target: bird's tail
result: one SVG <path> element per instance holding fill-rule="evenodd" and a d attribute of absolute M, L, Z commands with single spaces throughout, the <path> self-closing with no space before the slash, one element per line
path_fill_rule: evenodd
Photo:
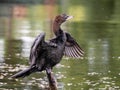
<path fill-rule="evenodd" d="M 30 75 L 32 73 L 37 71 L 37 68 L 35 67 L 30 67 L 26 69 L 15 74 L 16 75 L 11 76 L 11 78 L 15 78 L 24 77 Z"/>

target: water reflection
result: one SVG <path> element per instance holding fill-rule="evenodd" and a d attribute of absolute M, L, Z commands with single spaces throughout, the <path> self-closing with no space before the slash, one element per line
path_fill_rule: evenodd
<path fill-rule="evenodd" d="M 114 5 L 108 1 L 102 4 L 103 1 L 94 1 L 98 4 L 94 6 L 93 0 L 92 2 L 81 0 L 77 0 L 70 4 L 69 1 L 61 0 L 60 5 L 54 4 L 37 5 L 0 5 L 1 10 L 0 11 L 0 89 L 3 90 L 32 90 L 36 89 L 37 90 L 41 89 L 42 90 L 48 87 L 47 79 L 44 72 L 32 74 L 32 75 L 23 79 L 17 79 L 13 80 L 9 78 L 12 75 L 20 70 L 25 69 L 28 65 L 28 60 L 30 48 L 33 41 L 36 36 L 41 32 L 46 32 L 46 39 L 53 37 L 51 31 L 52 23 L 52 19 L 55 15 L 59 13 L 64 12 L 74 15 L 75 18 L 69 22 L 65 23 L 62 28 L 69 31 L 73 36 L 81 45 L 85 51 L 85 56 L 82 60 L 80 59 L 77 60 L 68 58 L 68 59 L 64 58 L 60 64 L 54 68 L 54 72 L 58 82 L 58 88 L 61 90 L 86 90 L 97 89 L 104 90 L 109 89 L 116 90 L 120 89 L 120 55 L 120 51 L 119 47 L 120 43 L 119 35 L 120 37 L 119 10 L 119 1 L 114 2 Z M 97 9 L 101 8 L 100 11 Z M 98 6 L 98 8 L 93 8 Z M 67 1 L 67 5 L 65 4 Z M 111 8 L 109 12 L 109 8 Z M 109 0 L 112 1 L 114 0 Z"/>
<path fill-rule="evenodd" d="M 4 62 L 4 42 L 1 38 L 0 43 L 1 47 L 0 50 L 0 63 Z"/>
<path fill-rule="evenodd" d="M 88 60 L 89 72 L 98 72 L 107 73 L 107 72 L 109 69 L 109 44 L 107 40 L 102 41 L 100 40 L 96 41 L 91 41 L 87 43 L 89 43 L 88 54 Z"/>

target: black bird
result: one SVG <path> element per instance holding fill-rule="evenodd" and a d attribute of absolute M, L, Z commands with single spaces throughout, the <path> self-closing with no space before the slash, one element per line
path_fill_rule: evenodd
<path fill-rule="evenodd" d="M 59 63 L 64 55 L 69 57 L 80 58 L 84 53 L 80 46 L 78 44 L 72 36 L 68 33 L 62 30 L 60 26 L 62 26 L 60 25 L 71 18 L 73 17 L 71 16 L 69 16 L 65 14 L 63 14 L 56 16 L 56 17 L 53 23 L 53 31 L 56 37 L 46 42 L 45 40 L 44 42 L 45 34 L 46 33 L 40 33 L 42 34 L 38 35 L 33 44 L 31 48 L 29 60 L 30 64 L 29 68 L 28 68 L 25 70 L 19 72 L 12 76 L 12 78 L 24 77 L 29 75 L 34 72 L 38 72 L 38 71 L 40 72 L 44 70 L 45 70 L 49 73 L 53 67 L 54 66 Z"/>

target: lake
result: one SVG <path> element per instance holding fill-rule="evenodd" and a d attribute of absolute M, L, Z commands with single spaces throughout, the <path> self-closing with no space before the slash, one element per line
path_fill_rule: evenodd
<path fill-rule="evenodd" d="M 15 79 L 11 79 L 10 76 L 11 76 L 19 71 L 24 69 L 28 67 L 29 63 L 28 64 L 30 49 L 32 44 L 35 38 L 39 33 L 44 32 L 46 33 L 46 40 L 48 40 L 54 36 L 52 30 L 52 23 L 56 15 L 63 13 L 65 13 L 69 15 L 73 15 L 74 18 L 64 23 L 61 28 L 69 33 L 73 36 L 83 49 L 85 53 L 84 57 L 77 59 L 65 57 L 64 56 L 60 64 L 53 68 L 53 73 L 58 83 L 58 90 L 120 90 L 120 13 L 119 9 L 120 1 L 109 0 L 102 0 L 97 2 L 94 0 L 86 1 L 82 0 L 78 1 L 70 2 L 67 0 L 61 0 L 61 2 L 49 4 L 47 3 L 43 4 L 33 4 L 35 5 L 27 4 L 1 4 L 0 7 L 0 90 L 47 90 L 48 84 L 47 78 L 45 72 L 38 72 L 34 73 L 27 77 L 23 78 Z"/>

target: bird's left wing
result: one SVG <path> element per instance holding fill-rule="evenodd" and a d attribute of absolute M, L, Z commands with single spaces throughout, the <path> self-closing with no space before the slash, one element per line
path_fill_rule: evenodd
<path fill-rule="evenodd" d="M 37 59 L 40 54 L 41 52 L 42 54 L 43 48 L 43 43 L 46 43 L 44 42 L 45 34 L 46 33 L 41 33 L 41 34 L 37 36 L 37 37 L 33 43 L 32 47 L 31 47 L 29 59 L 29 62 L 32 66 L 36 61 Z"/>
<path fill-rule="evenodd" d="M 70 34 L 66 33 L 67 41 L 65 47 L 64 55 L 69 57 L 78 58 L 82 57 L 84 54 L 84 52 L 79 45 Z"/>

